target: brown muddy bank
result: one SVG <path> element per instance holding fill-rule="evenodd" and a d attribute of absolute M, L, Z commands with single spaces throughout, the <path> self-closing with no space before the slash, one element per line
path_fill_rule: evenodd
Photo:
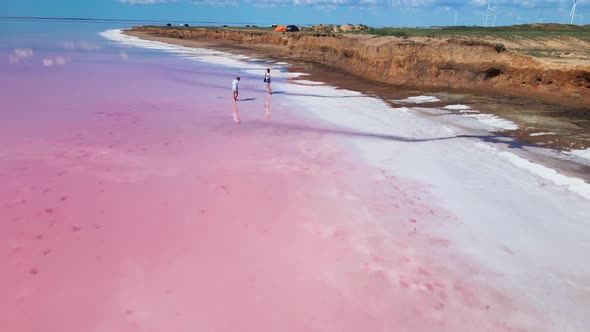
<path fill-rule="evenodd" d="M 182 33 L 184 41 L 195 40 L 218 43 L 266 52 L 274 57 L 318 62 L 367 79 L 390 84 L 419 87 L 462 89 L 481 89 L 518 96 L 529 97 L 572 107 L 587 107 L 590 103 L 590 66 L 558 66 L 521 53 L 508 50 L 501 44 L 453 39 L 406 38 L 392 37 L 377 37 L 369 35 L 305 33 L 286 34 L 263 31 L 254 31 L 231 29 L 211 29 L 201 28 L 181 29 L 161 27 L 134 27 L 130 34 L 139 33 L 156 37 L 173 38 L 179 41 L 178 36 Z"/>

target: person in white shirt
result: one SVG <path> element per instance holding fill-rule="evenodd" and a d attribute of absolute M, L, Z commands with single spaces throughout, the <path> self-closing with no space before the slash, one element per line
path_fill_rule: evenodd
<path fill-rule="evenodd" d="M 233 97 L 234 101 L 238 101 L 238 84 L 240 80 L 240 77 L 237 77 L 233 80 L 232 85 Z"/>
<path fill-rule="evenodd" d="M 266 83 L 266 87 L 267 87 L 268 94 L 272 94 L 271 87 L 270 89 L 271 78 L 270 69 L 267 68 L 265 74 L 264 82 Z"/>

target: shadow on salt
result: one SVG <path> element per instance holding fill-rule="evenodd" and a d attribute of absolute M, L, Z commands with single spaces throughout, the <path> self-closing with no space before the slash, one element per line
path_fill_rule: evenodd
<path fill-rule="evenodd" d="M 490 114 L 481 113 L 477 110 L 472 109 L 470 106 L 464 105 L 447 105 L 442 109 L 453 111 L 458 111 L 461 115 L 475 119 L 485 126 L 487 130 L 492 131 L 513 130 L 517 130 L 519 127 L 513 122 L 503 118 Z"/>
<path fill-rule="evenodd" d="M 515 130 L 519 129 L 518 125 L 511 121 L 492 114 L 481 113 L 467 105 L 458 104 L 454 105 L 449 105 L 439 108 L 413 107 L 412 109 L 421 113 L 424 114 L 440 116 L 447 116 L 451 117 L 456 116 L 466 117 L 477 121 L 470 123 L 469 122 L 461 119 L 457 119 L 458 123 L 464 125 L 470 125 L 475 129 L 480 129 L 492 132 L 511 130 Z M 406 98 L 406 100 L 418 100 L 417 104 L 419 104 L 426 100 L 430 100 L 430 102 L 435 102 L 435 100 L 424 96 Z M 436 102 L 441 101 L 437 98 L 431 97 L 436 99 Z"/>
<path fill-rule="evenodd" d="M 590 148 L 582 150 L 576 150 L 564 151 L 564 154 L 574 156 L 574 157 L 579 159 L 583 164 L 588 165 L 590 166 Z"/>

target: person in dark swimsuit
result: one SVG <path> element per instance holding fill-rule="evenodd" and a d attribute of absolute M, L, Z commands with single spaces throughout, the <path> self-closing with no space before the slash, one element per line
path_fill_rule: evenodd
<path fill-rule="evenodd" d="M 271 79 L 270 69 L 267 68 L 265 74 L 264 82 L 266 83 L 266 87 L 267 87 L 268 94 L 272 94 L 272 91 L 270 87 Z"/>

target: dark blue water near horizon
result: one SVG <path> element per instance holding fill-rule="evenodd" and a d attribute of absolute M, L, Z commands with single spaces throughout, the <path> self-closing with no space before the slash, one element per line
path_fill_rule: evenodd
<path fill-rule="evenodd" d="M 107 23 L 105 24 L 114 23 L 123 24 L 131 26 L 136 25 L 165 25 L 169 23 L 175 26 L 182 26 L 185 24 L 189 24 L 189 26 L 220 26 L 224 25 L 233 26 L 251 25 L 268 26 L 271 24 L 258 22 L 247 22 L 211 21 L 190 21 L 168 20 L 151 20 L 129 19 L 92 18 L 79 18 L 57 17 L 6 17 L 0 16 L 0 20 L 36 21 L 59 22 L 68 22 L 73 23 L 77 22 L 82 23 Z"/>

